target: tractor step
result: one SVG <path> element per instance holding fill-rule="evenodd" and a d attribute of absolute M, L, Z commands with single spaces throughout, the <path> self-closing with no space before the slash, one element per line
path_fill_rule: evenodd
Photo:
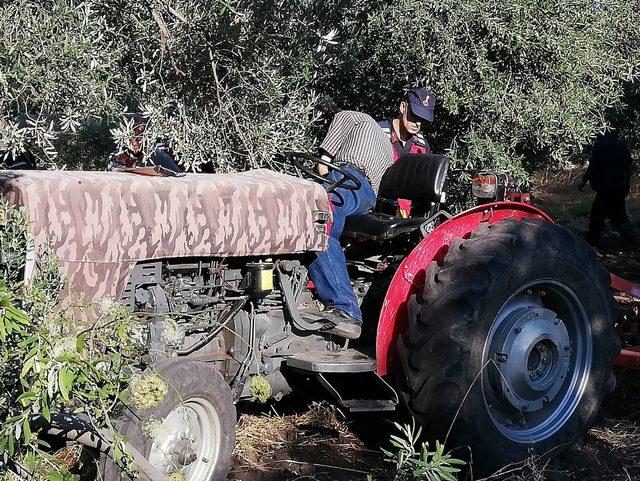
<path fill-rule="evenodd" d="M 398 403 L 398 396 L 394 389 L 388 384 L 374 371 L 361 373 L 316 373 L 317 379 L 329 392 L 341 406 L 352 412 L 367 412 L 394 411 Z"/>
<path fill-rule="evenodd" d="M 373 372 L 376 368 L 376 361 L 366 353 L 355 349 L 345 349 L 347 350 L 327 351 L 314 351 L 298 353 L 286 359 L 287 365 L 300 370 L 312 372 L 331 373 L 352 373 Z"/>
<path fill-rule="evenodd" d="M 300 353 L 288 358 L 286 362 L 289 367 L 315 375 L 318 380 L 338 402 L 341 406 L 353 412 L 394 411 L 399 401 L 398 396 L 394 389 L 375 372 L 376 366 L 375 359 L 364 352 L 353 349 L 347 349 L 338 351 L 308 352 Z"/>

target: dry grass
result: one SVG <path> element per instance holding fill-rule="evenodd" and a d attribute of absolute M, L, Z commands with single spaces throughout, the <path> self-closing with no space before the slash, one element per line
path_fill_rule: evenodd
<path fill-rule="evenodd" d="M 280 416 L 274 409 L 268 414 L 242 414 L 237 427 L 237 444 L 234 454 L 234 467 L 229 480 L 255 481 L 300 479 L 337 480 L 364 480 L 367 473 L 372 473 L 380 468 L 382 456 L 380 452 L 368 449 L 363 441 L 354 434 L 346 420 L 337 408 L 325 402 L 313 402 L 307 410 Z"/>
<path fill-rule="evenodd" d="M 588 216 L 591 203 L 595 195 L 587 184 L 581 193 L 578 188 L 582 175 L 583 169 L 569 169 L 560 171 L 537 173 L 533 178 L 534 187 L 533 192 L 534 203 L 547 212 L 558 222 L 571 224 L 580 232 L 586 229 L 586 220 Z M 640 180 L 636 174 L 632 179 L 631 191 L 629 196 L 627 205 L 630 216 L 640 218 Z"/>
<path fill-rule="evenodd" d="M 388 466 L 384 466 L 379 448 L 385 444 L 387 437 L 378 435 L 381 427 L 372 423 L 372 418 L 346 420 L 337 409 L 326 402 L 311 404 L 308 410 L 299 405 L 298 411 L 287 415 L 269 414 L 242 414 L 237 429 L 238 442 L 234 455 L 235 466 L 228 480 L 237 481 L 291 481 L 295 480 L 340 481 L 365 481 L 367 472 L 375 476 L 376 481 L 393 479 Z M 585 434 L 583 441 L 571 450 L 552 460 L 532 457 L 520 464 L 506 467 L 498 473 L 483 479 L 489 481 L 640 481 L 640 373 L 617 369 L 616 373 L 618 380 L 616 390 L 604 400 L 600 421 Z M 467 480 L 482 481 L 469 474 Z M 380 424 L 389 422 L 379 419 Z"/>
<path fill-rule="evenodd" d="M 576 189 L 583 171 L 577 169 L 567 171 L 540 173 L 535 176 L 534 204 L 550 214 L 555 221 L 574 231 L 577 235 L 584 235 L 587 230 L 589 211 L 594 194 L 587 185 L 582 193 Z M 598 250 L 601 259 L 610 271 L 635 282 L 640 282 L 640 246 L 627 244 L 620 238 L 618 234 L 609 230 L 605 230 L 601 244 Z M 640 179 L 635 174 L 632 178 L 632 189 L 627 201 L 627 212 L 635 228 L 636 233 L 640 238 Z"/>

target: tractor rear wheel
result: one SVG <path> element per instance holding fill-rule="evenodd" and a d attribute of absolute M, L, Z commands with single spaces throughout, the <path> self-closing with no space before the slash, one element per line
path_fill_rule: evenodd
<path fill-rule="evenodd" d="M 610 363 L 621 347 L 614 330 L 615 305 L 609 288 L 611 279 L 593 251 L 586 243 L 561 226 L 537 219 L 522 219 L 482 225 L 466 239 L 457 239 L 451 244 L 443 262 L 430 264 L 426 272 L 424 293 L 409 300 L 409 327 L 398 342 L 409 406 L 430 436 L 446 442 L 448 449 L 472 449 L 474 472 L 485 472 L 534 455 L 554 455 L 575 443 L 594 422 L 603 396 L 613 385 Z"/>

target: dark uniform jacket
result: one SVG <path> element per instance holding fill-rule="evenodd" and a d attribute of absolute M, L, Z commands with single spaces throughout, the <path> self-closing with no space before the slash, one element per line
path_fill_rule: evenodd
<path fill-rule="evenodd" d="M 630 188 L 630 177 L 631 157 L 630 152 L 624 142 L 614 137 L 606 136 L 601 136 L 596 141 L 594 145 L 592 157 L 585 173 L 585 178 L 596 192 L 621 194 L 628 195 Z"/>
<path fill-rule="evenodd" d="M 421 133 L 414 134 L 405 142 L 401 141 L 393 128 L 393 121 L 383 120 L 377 123 L 385 133 L 391 143 L 393 150 L 393 161 L 394 163 L 402 156 L 406 154 L 431 154 L 431 148 Z M 398 199 L 399 215 L 402 217 L 408 217 L 411 210 L 411 201 L 404 199 Z"/>

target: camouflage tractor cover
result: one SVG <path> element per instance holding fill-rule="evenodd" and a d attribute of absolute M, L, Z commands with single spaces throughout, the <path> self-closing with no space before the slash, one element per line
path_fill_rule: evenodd
<path fill-rule="evenodd" d="M 85 293 L 87 300 L 96 300 L 106 296 L 119 297 L 136 261 L 158 258 L 201 256 L 252 256 L 326 250 L 328 240 L 325 221 L 330 218 L 331 212 L 326 192 L 318 184 L 264 169 L 259 169 L 243 173 L 227 174 L 188 174 L 183 177 L 155 177 L 113 172 L 37 171 L 0 171 L 0 183 L 4 197 L 14 204 L 26 207 L 31 222 L 30 231 L 34 236 L 36 250 L 49 240 L 73 291 Z"/>

